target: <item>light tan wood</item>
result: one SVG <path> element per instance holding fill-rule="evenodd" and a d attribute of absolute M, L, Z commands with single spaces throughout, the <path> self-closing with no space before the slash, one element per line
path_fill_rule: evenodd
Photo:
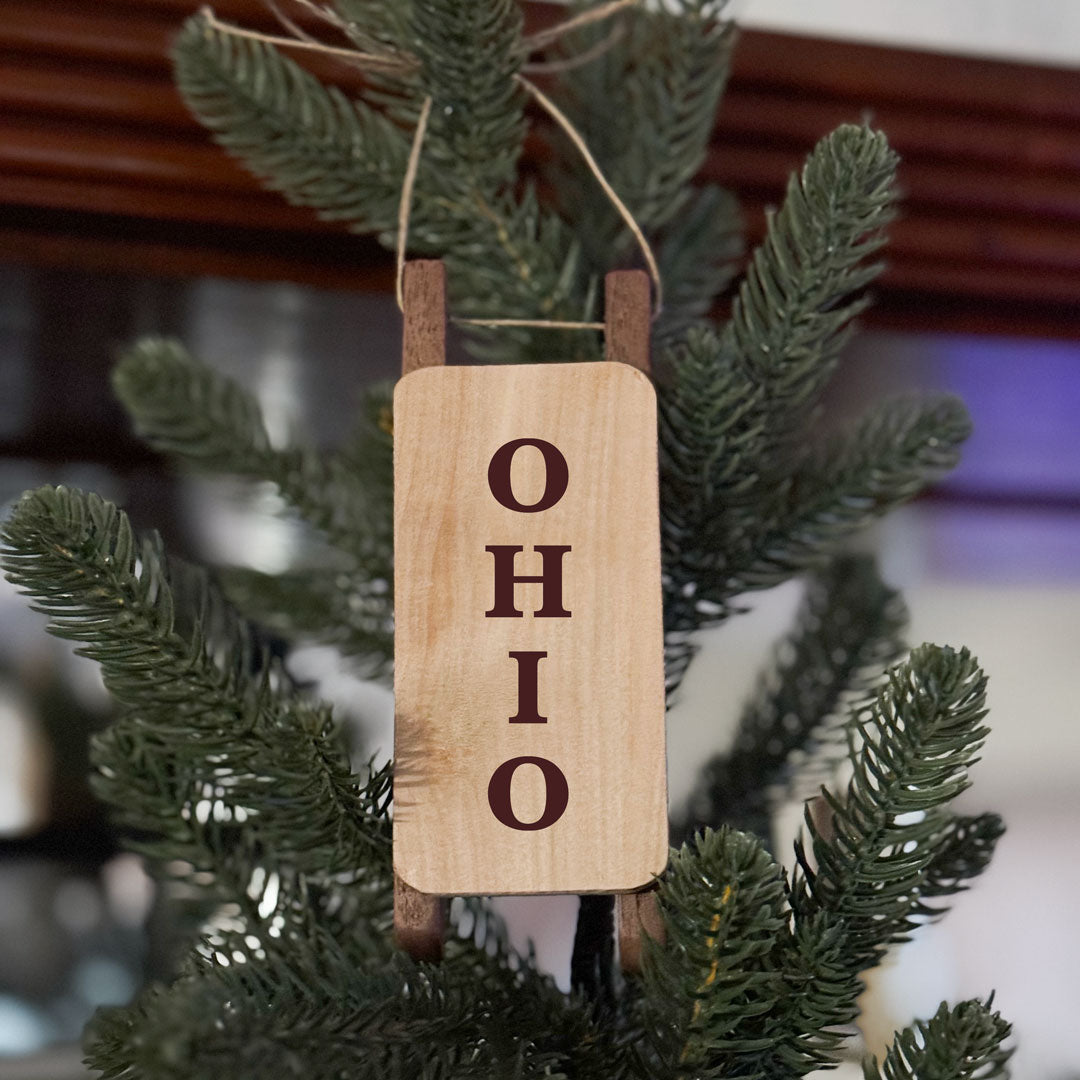
<path fill-rule="evenodd" d="M 405 264 L 402 284 L 403 302 L 403 335 L 402 372 L 403 376 L 419 368 L 445 364 L 447 315 L 446 310 L 446 279 L 445 268 L 441 260 L 415 260 Z"/>
<path fill-rule="evenodd" d="M 446 920 L 446 901 L 441 897 L 418 892 L 394 874 L 393 930 L 395 943 L 417 961 L 436 961 L 441 959 Z"/>
<path fill-rule="evenodd" d="M 638 270 L 608 272 L 605 279 L 605 334 L 606 360 L 628 364 L 647 374 L 650 368 L 649 355 L 651 331 L 651 307 L 650 282 L 647 273 Z"/>
<path fill-rule="evenodd" d="M 636 892 L 616 896 L 616 928 L 619 946 L 620 964 L 623 971 L 632 974 L 641 974 L 644 952 L 644 938 L 648 937 L 662 943 L 665 939 L 665 927 L 661 916 L 655 886 Z"/>
<path fill-rule="evenodd" d="M 667 834 L 655 395 L 647 377 L 623 363 L 424 368 L 401 379 L 395 393 L 396 702 L 394 859 L 396 872 L 416 890 L 443 894 L 506 894 L 628 891 L 645 885 L 667 865 Z M 496 499 L 488 483 L 489 462 L 501 445 L 525 437 L 547 440 L 564 456 L 570 478 L 557 504 L 535 514 L 509 509 Z M 489 782 L 498 766 L 517 757 L 543 757 L 563 771 L 569 794 L 564 814 L 546 828 L 526 832 L 498 821 L 488 799 Z M 535 617 L 544 589 L 539 583 L 516 584 L 513 598 L 523 618 L 486 617 L 494 602 L 494 557 L 487 545 L 522 545 L 513 565 L 516 575 L 538 575 L 544 566 L 536 545 L 571 545 L 563 559 L 562 603 L 570 618 Z M 523 763 L 513 775 L 510 802 L 518 822 L 534 823 L 544 811 L 546 789 L 540 767 Z M 523 505 L 539 500 L 547 478 L 542 451 L 527 445 L 513 455 L 510 477 L 514 497 Z M 510 651 L 546 651 L 538 666 L 538 708 L 546 723 L 509 723 L 518 708 L 519 668 Z"/>

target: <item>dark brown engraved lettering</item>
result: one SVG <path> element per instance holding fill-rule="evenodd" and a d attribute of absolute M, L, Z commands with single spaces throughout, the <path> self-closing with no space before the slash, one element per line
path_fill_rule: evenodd
<path fill-rule="evenodd" d="M 488 471 L 489 488 L 496 499 L 506 508 L 523 513 L 534 513 L 543 511 L 555 505 L 566 491 L 569 477 L 568 465 L 562 453 L 550 442 L 534 438 L 521 438 L 509 442 L 500 447 L 491 458 Z M 544 492 L 538 501 L 529 505 L 519 502 L 512 491 L 511 478 L 511 464 L 515 451 L 524 446 L 533 446 L 540 450 L 544 458 L 546 472 Z"/>
<path fill-rule="evenodd" d="M 538 709 L 538 675 L 539 661 L 549 654 L 545 651 L 511 651 L 508 656 L 518 661 L 518 708 L 516 714 L 508 718 L 510 723 L 547 723 L 547 717 L 540 715 Z"/>
<path fill-rule="evenodd" d="M 485 550 L 492 553 L 494 558 L 494 602 L 492 608 L 485 613 L 487 617 L 520 618 L 524 615 L 516 606 L 514 589 L 517 583 L 543 583 L 542 606 L 534 612 L 536 618 L 570 617 L 571 613 L 563 607 L 562 600 L 563 566 L 561 557 L 572 549 L 570 545 L 535 545 L 534 551 L 539 552 L 542 560 L 542 573 L 538 575 L 515 575 L 514 564 L 516 554 L 524 550 L 521 545 L 486 545 Z"/>
<path fill-rule="evenodd" d="M 499 766 L 492 775 L 488 788 L 488 802 L 497 820 L 508 827 L 523 831 L 537 831 L 549 827 L 559 820 L 567 807 L 569 795 L 567 780 L 561 770 L 550 760 L 540 757 L 523 756 L 510 759 Z M 529 764 L 540 768 L 545 780 L 546 798 L 544 809 L 539 819 L 531 823 L 522 822 L 515 816 L 511 803 L 511 782 L 517 767 Z"/>

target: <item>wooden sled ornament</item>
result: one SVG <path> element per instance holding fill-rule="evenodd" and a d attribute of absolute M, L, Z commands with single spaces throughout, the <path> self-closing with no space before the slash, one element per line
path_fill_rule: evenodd
<path fill-rule="evenodd" d="M 394 398 L 395 628 L 394 932 L 399 945 L 419 960 L 441 957 L 447 896 L 556 893 L 614 893 L 623 969 L 640 970 L 642 934 L 662 934 L 652 883 L 666 866 L 668 849 L 655 394 L 648 378 L 650 310 L 649 278 L 637 270 L 606 275 L 606 358 L 610 363 L 446 367 L 445 270 L 439 261 L 415 261 L 405 266 L 403 372 Z"/>

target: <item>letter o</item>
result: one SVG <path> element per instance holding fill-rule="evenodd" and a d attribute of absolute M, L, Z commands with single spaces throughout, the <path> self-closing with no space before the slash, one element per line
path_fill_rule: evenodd
<path fill-rule="evenodd" d="M 544 829 L 554 824 L 563 815 L 568 803 L 569 793 L 567 781 L 561 770 L 551 761 L 542 757 L 522 756 L 507 760 L 494 771 L 488 785 L 488 802 L 497 820 L 508 827 L 522 831 L 535 831 Z M 544 809 L 539 819 L 531 823 L 522 822 L 515 816 L 511 802 L 511 784 L 513 776 L 518 767 L 525 764 L 533 764 L 540 768 L 545 780 L 546 798 Z"/>
<path fill-rule="evenodd" d="M 561 498 L 567 489 L 569 477 L 568 465 L 562 453 L 552 443 L 536 438 L 521 438 L 506 443 L 497 450 L 489 462 L 488 483 L 492 494 L 505 508 L 524 513 L 537 513 L 554 506 Z M 540 450 L 544 458 L 546 472 L 544 493 L 536 503 L 529 505 L 519 502 L 513 494 L 511 483 L 511 465 L 514 454 L 521 446 L 534 446 Z"/>

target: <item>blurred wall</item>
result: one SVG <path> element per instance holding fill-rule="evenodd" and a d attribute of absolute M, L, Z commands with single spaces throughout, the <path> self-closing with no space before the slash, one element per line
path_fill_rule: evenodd
<path fill-rule="evenodd" d="M 879 0 L 814 0 L 741 0 L 731 9 L 738 20 L 748 26 L 831 37 L 850 38 L 878 43 L 1074 67 L 1080 65 L 1080 5 L 1073 0 Z"/>

